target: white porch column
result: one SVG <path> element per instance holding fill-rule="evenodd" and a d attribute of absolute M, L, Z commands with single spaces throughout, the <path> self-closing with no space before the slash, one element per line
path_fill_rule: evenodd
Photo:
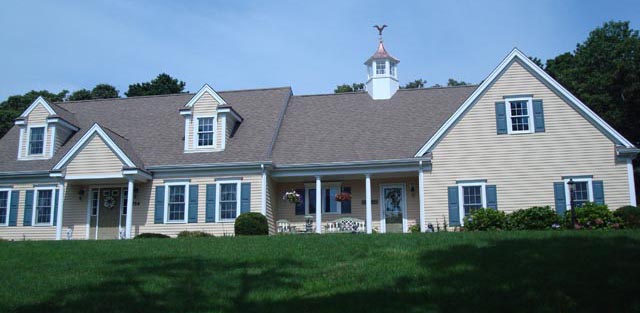
<path fill-rule="evenodd" d="M 127 204 L 126 224 L 125 235 L 127 239 L 132 239 L 132 231 L 131 233 L 132 225 L 133 208 L 134 187 L 134 183 L 133 178 L 129 178 L 128 182 L 127 195 Z"/>
<path fill-rule="evenodd" d="M 316 176 L 316 228 L 316 233 L 320 234 L 321 232 L 322 234 L 322 220 L 321 216 L 322 206 L 322 195 L 321 182 L 321 178 L 320 176 Z"/>
<path fill-rule="evenodd" d="M 420 212 L 419 213 L 420 231 L 422 232 L 426 232 L 425 210 L 424 199 L 424 177 L 422 161 L 419 161 L 419 208 Z"/>
<path fill-rule="evenodd" d="M 64 182 L 61 181 L 58 185 L 59 192 L 58 193 L 57 206 L 56 227 L 56 240 L 61 240 L 62 238 L 63 213 L 63 209 L 64 207 L 63 203 L 64 199 Z"/>
<path fill-rule="evenodd" d="M 365 188 L 366 196 L 365 194 L 366 210 L 366 219 L 365 223 L 367 233 L 370 234 L 372 233 L 372 214 L 371 193 L 371 183 L 370 174 L 366 174 L 365 181 Z"/>
<path fill-rule="evenodd" d="M 261 211 L 262 215 L 267 216 L 266 194 L 267 190 L 267 180 L 266 169 L 263 163 L 261 166 L 262 170 L 261 187 Z"/>

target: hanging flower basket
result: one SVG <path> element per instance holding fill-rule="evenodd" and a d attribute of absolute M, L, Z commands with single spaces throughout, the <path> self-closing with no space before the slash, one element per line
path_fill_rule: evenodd
<path fill-rule="evenodd" d="M 350 193 L 346 192 L 340 192 L 336 194 L 335 199 L 336 201 L 340 202 L 349 201 L 352 199 L 352 195 Z"/>
<path fill-rule="evenodd" d="M 287 193 L 286 191 L 283 197 L 283 200 L 286 200 L 291 203 L 299 203 L 301 199 L 301 195 L 299 194 L 294 190 L 288 192 Z"/>

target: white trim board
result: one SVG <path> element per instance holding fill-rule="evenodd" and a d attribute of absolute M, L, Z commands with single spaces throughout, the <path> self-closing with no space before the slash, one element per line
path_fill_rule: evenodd
<path fill-rule="evenodd" d="M 186 107 L 191 108 L 202 96 L 205 92 L 209 93 L 218 103 L 220 105 L 227 105 L 226 101 L 212 88 L 207 84 L 204 84 L 204 85 L 190 100 L 185 106 Z"/>
<path fill-rule="evenodd" d="M 56 113 L 48 103 L 42 96 L 40 96 L 20 115 L 20 117 L 24 118 L 28 116 L 39 104 L 43 105 L 50 115 L 55 115 Z"/>
<path fill-rule="evenodd" d="M 515 47 L 491 73 L 482 83 L 463 103 L 454 113 L 438 130 L 416 153 L 415 157 L 420 157 L 433 149 L 437 144 L 477 101 L 484 93 L 503 73 L 515 60 L 519 60 L 526 69 L 532 72 L 545 84 L 561 96 L 580 113 L 591 122 L 608 137 L 615 142 L 630 148 L 636 147 L 578 99 L 556 81 L 543 70 L 532 62 L 526 55 Z"/>
<path fill-rule="evenodd" d="M 105 132 L 100 125 L 96 123 L 92 126 L 72 148 L 56 165 L 52 170 L 60 170 L 88 143 L 90 139 L 92 139 L 94 134 L 99 135 L 104 141 L 107 145 L 120 159 L 126 166 L 131 167 L 135 167 L 135 165 L 129 158 L 113 141 Z"/>

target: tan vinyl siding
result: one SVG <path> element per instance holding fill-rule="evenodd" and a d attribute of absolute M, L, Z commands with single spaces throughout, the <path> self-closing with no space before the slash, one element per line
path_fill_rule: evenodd
<path fill-rule="evenodd" d="M 114 152 L 111 150 L 100 136 L 94 135 L 89 141 L 68 164 L 66 168 L 66 175 L 108 174 L 121 174 L 123 164 Z"/>
<path fill-rule="evenodd" d="M 267 182 L 266 187 L 267 185 L 266 200 L 266 215 L 269 225 L 269 233 L 274 234 L 276 230 L 275 220 L 274 218 L 275 214 L 274 209 L 276 203 L 277 198 L 276 185 L 274 181 L 269 177 L 267 177 Z"/>
<path fill-rule="evenodd" d="M 617 161 L 614 152 L 614 144 L 576 111 L 525 69 L 521 64 L 515 62 L 477 102 L 433 150 L 432 172 L 425 172 L 424 179 L 426 219 L 429 224 L 448 215 L 447 186 L 456 186 L 456 180 L 486 179 L 488 185 L 497 185 L 498 208 L 507 212 L 538 205 L 554 205 L 553 182 L 561 181 L 561 175 L 593 175 L 593 180 L 604 180 L 605 201 L 612 210 L 629 203 L 626 163 Z M 496 135 L 495 102 L 504 101 L 502 96 L 533 94 L 533 99 L 543 99 L 545 133 Z"/>
<path fill-rule="evenodd" d="M 216 114 L 217 107 L 219 104 L 209 92 L 204 92 L 202 96 L 194 103 L 193 108 L 193 116 L 206 115 L 212 115 Z"/>
<path fill-rule="evenodd" d="M 24 210 L 26 194 L 26 190 L 34 190 L 33 184 L 29 183 L 30 184 L 12 184 L 13 187 L 12 192 L 19 191 L 19 200 L 17 220 L 16 226 L 0 226 L 0 238 L 7 240 L 51 240 L 55 239 L 55 226 L 24 226 Z M 34 211 L 32 207 L 32 215 Z"/>
<path fill-rule="evenodd" d="M 28 124 L 37 125 L 45 124 L 46 122 L 47 117 L 49 116 L 49 112 L 47 110 L 43 105 L 39 104 L 30 112 L 27 118 L 27 122 Z"/>
<path fill-rule="evenodd" d="M 156 186 L 164 186 L 164 179 L 155 179 L 150 183 L 137 185 L 139 188 L 139 196 L 142 201 L 139 207 L 134 207 L 133 224 L 132 230 L 135 235 L 146 232 L 161 233 L 172 236 L 176 236 L 179 232 L 186 230 L 191 231 L 203 231 L 218 236 L 234 234 L 234 222 L 228 222 L 206 223 L 206 184 L 216 184 L 215 177 L 183 177 L 192 179 L 189 184 L 197 184 L 199 189 L 198 204 L 198 223 L 183 223 L 161 224 L 154 224 L 155 204 L 155 190 Z M 251 182 L 251 195 L 250 204 L 251 212 L 261 213 L 261 175 L 249 175 L 242 178 L 242 183 Z"/>
<path fill-rule="evenodd" d="M 417 172 L 415 177 L 393 178 L 377 179 L 373 176 L 371 186 L 372 200 L 378 201 L 378 204 L 372 203 L 372 224 L 374 231 L 380 231 L 381 209 L 381 205 L 380 201 L 381 193 L 381 184 L 405 184 L 406 196 L 408 227 L 416 223 L 419 218 L 418 176 Z M 305 189 L 305 183 L 310 183 L 315 184 L 315 180 L 306 182 L 294 183 L 281 183 L 277 185 L 275 216 L 276 221 L 281 219 L 288 220 L 291 224 L 299 229 L 304 229 L 304 215 L 295 215 L 295 205 L 281 198 L 285 192 L 297 189 Z M 366 206 L 361 202 L 365 200 L 365 180 L 363 176 L 363 180 L 348 180 L 342 182 L 342 187 L 351 187 L 352 198 L 351 205 L 352 207 L 351 214 L 332 214 L 326 213 L 322 214 L 322 218 L 323 224 L 330 221 L 343 217 L 354 217 L 362 220 L 366 220 Z M 415 187 L 415 191 L 412 193 L 409 188 L 412 183 Z M 315 222 L 315 213 L 314 216 L 314 224 Z"/>

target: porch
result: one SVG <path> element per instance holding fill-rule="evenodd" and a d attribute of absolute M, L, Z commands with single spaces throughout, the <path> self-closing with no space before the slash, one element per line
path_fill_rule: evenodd
<path fill-rule="evenodd" d="M 413 166 L 403 170 L 390 171 L 384 170 L 371 170 L 366 173 L 348 173 L 354 170 L 346 170 L 342 173 L 325 173 L 325 175 L 303 175 L 297 176 L 280 172 L 274 174 L 274 221 L 288 224 L 294 232 L 307 232 L 322 233 L 340 231 L 335 222 L 341 222 L 345 218 L 353 219 L 356 224 L 360 220 L 364 222 L 364 230 L 357 229 L 357 232 L 376 233 L 408 232 L 411 225 L 420 224 L 422 201 L 422 174 L 421 166 L 414 161 Z M 301 196 L 297 203 L 284 198 L 285 193 L 294 191 Z M 341 193 L 351 194 L 350 201 L 341 201 L 335 197 Z"/>

